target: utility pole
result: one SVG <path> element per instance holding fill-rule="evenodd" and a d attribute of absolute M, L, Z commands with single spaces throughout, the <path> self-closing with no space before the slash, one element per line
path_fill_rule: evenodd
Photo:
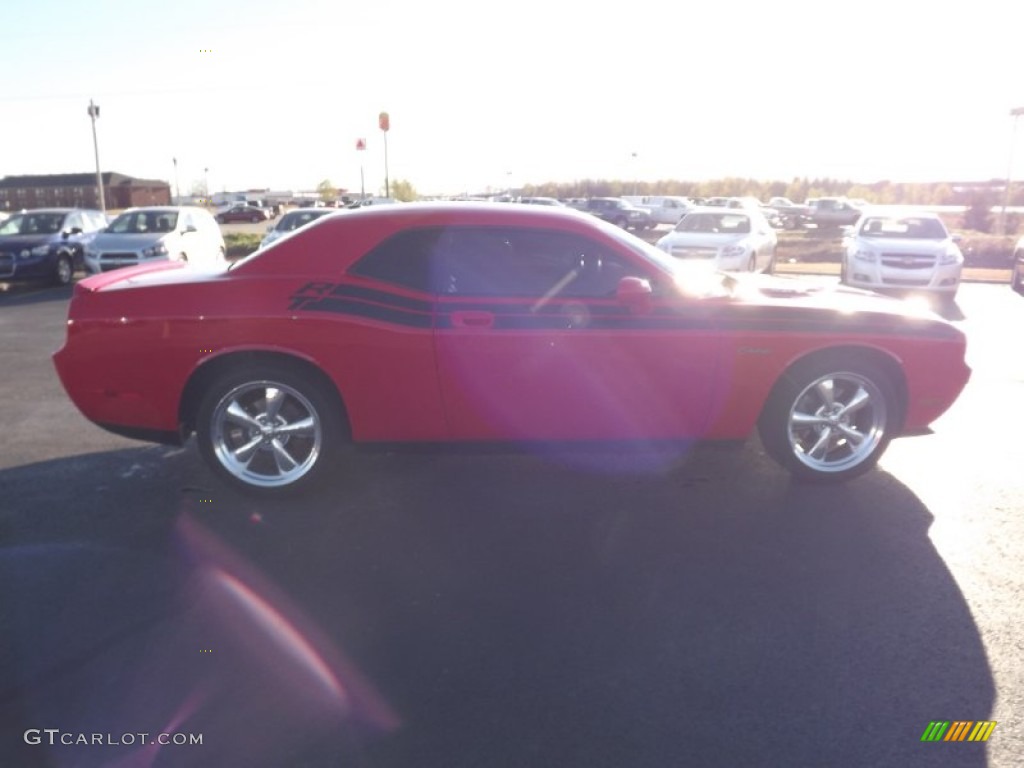
<path fill-rule="evenodd" d="M 385 198 L 390 197 L 389 187 L 387 135 L 390 127 L 389 115 L 386 111 L 379 114 L 379 129 L 383 132 L 384 154 L 385 190 Z"/>
<path fill-rule="evenodd" d="M 104 190 L 100 162 L 99 158 L 96 128 L 96 120 L 99 116 L 99 106 L 95 105 L 90 98 L 88 113 L 91 119 L 96 171 L 96 175 L 99 207 L 102 212 L 106 212 Z"/>
<path fill-rule="evenodd" d="M 179 183 L 178 168 L 178 162 L 176 157 L 172 158 L 174 167 L 175 183 L 175 204 L 181 205 L 181 200 Z"/>
<path fill-rule="evenodd" d="M 1012 119 L 1012 125 L 1008 168 L 1004 196 L 1004 201 L 999 222 L 999 235 L 1006 235 L 1007 210 L 1011 200 L 1011 193 L 1014 147 L 1017 122 L 1018 118 L 1024 114 L 1024 107 L 1018 107 L 1010 111 L 1010 115 Z"/>

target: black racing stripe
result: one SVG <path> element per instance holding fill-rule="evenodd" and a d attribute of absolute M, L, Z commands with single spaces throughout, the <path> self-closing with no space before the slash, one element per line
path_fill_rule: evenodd
<path fill-rule="evenodd" d="M 318 311 L 366 318 L 408 327 L 429 329 L 432 325 L 432 314 L 428 311 L 423 313 L 406 311 L 398 308 L 348 299 L 327 297 L 320 299 L 312 300 L 302 305 L 301 310 L 306 311 Z"/>
<path fill-rule="evenodd" d="M 338 285 L 328 294 L 333 297 L 346 297 L 370 301 L 380 304 L 414 311 L 430 313 L 434 304 L 428 300 L 417 299 L 398 295 L 384 291 L 357 286 L 345 285 Z"/>
<path fill-rule="evenodd" d="M 709 330 L 721 332 L 750 332 L 904 336 L 943 339 L 956 338 L 959 332 L 952 326 L 927 320 L 918 322 L 885 315 L 856 314 L 844 315 L 830 310 L 786 307 L 680 307 L 661 306 L 646 314 L 632 314 L 628 308 L 615 305 L 568 301 L 546 304 L 541 312 L 532 312 L 533 303 L 485 302 L 461 303 L 442 301 L 438 306 L 437 329 L 454 329 L 451 312 L 488 312 L 495 316 L 491 330 Z M 351 315 L 413 328 L 429 328 L 433 326 L 432 302 L 354 286 L 338 286 L 327 296 L 308 300 L 301 309 Z"/>
<path fill-rule="evenodd" d="M 591 315 L 579 316 L 570 313 L 558 314 L 527 314 L 518 315 L 500 314 L 494 316 L 493 323 L 487 330 L 571 330 L 576 331 L 599 330 L 689 330 L 706 329 L 710 327 L 702 320 L 669 317 L 657 317 L 650 315 L 642 315 L 618 317 L 596 316 Z M 436 327 L 440 330 L 449 330 L 457 327 L 449 315 L 438 315 Z"/>
<path fill-rule="evenodd" d="M 533 309 L 537 302 L 524 303 L 520 302 L 500 302 L 457 303 L 440 301 L 437 306 L 440 313 L 465 311 L 484 312 L 489 312 L 495 315 L 518 314 L 537 314 Z M 626 307 L 614 304 L 592 304 L 582 299 L 572 299 L 544 303 L 541 310 L 547 314 L 562 312 L 573 311 L 581 305 L 585 306 L 588 313 L 594 315 L 616 315 L 629 316 L 630 310 Z"/>

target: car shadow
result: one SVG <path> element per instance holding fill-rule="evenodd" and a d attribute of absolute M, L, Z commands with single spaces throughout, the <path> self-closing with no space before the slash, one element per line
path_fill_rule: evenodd
<path fill-rule="evenodd" d="M 22 765 L 103 765 L 110 752 L 32 747 L 20 743 L 25 728 L 144 730 L 172 720 L 193 682 L 207 680 L 207 697 L 176 722 L 179 731 L 203 731 L 213 749 L 162 753 L 151 765 L 208 765 L 212 753 L 227 764 L 266 765 L 511 766 L 828 765 L 987 765 L 984 744 L 922 744 L 923 730 L 935 719 L 985 720 L 993 709 L 994 685 L 983 645 L 965 598 L 928 536 L 933 514 L 897 479 L 879 470 L 839 488 L 793 484 L 753 443 L 729 450 L 702 448 L 688 454 L 527 456 L 359 455 L 321 493 L 301 500 L 252 500 L 223 487 L 200 464 L 193 449 L 148 448 L 75 457 L 0 471 L 0 493 L 18 503 L 0 517 L 0 572 L 7 644 L 0 658 L 0 700 L 0 744 Z M 289 653 L 247 655 L 222 625 L 241 620 L 229 612 L 199 612 L 179 587 L 200 563 L 246 563 L 250 588 L 275 605 L 344 658 L 396 718 L 373 734 L 350 728 L 313 732 L 269 726 L 298 693 L 244 682 L 287 666 Z M 249 746 L 259 732 L 274 733 L 286 743 L 256 754 Z M 212 642 L 222 651 L 223 668 L 190 652 Z"/>
<path fill-rule="evenodd" d="M 17 283 L 0 283 L 0 307 L 9 306 L 22 306 L 52 301 L 68 301 L 71 297 L 74 285 L 62 286 L 53 285 L 45 282 L 21 282 Z"/>

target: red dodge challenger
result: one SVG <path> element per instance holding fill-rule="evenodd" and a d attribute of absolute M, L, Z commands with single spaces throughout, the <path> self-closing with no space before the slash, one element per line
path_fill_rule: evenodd
<path fill-rule="evenodd" d="M 494 443 L 634 441 L 645 444 L 694 439 L 743 439 L 756 427 L 769 454 L 796 476 L 814 480 L 845 480 L 871 468 L 894 436 L 922 430 L 952 404 L 969 378 L 963 333 L 938 317 L 866 292 L 767 276 L 731 276 L 681 263 L 622 230 L 577 212 L 529 206 L 462 203 L 376 206 L 325 218 L 224 269 L 205 273 L 174 262 L 103 273 L 77 283 L 70 306 L 66 344 L 53 357 L 64 387 L 84 416 L 114 433 L 175 444 L 196 433 L 201 454 L 227 482 L 263 494 L 304 489 L 330 473 L 348 444 Z"/>

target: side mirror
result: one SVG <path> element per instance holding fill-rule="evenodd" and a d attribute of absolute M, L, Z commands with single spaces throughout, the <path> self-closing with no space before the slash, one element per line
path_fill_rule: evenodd
<path fill-rule="evenodd" d="M 190 233 L 194 233 L 198 231 L 195 225 L 190 224 L 185 227 L 182 232 L 184 234 Z"/>
<path fill-rule="evenodd" d="M 79 227 L 68 228 L 61 232 L 63 239 L 67 239 L 72 236 L 82 234 L 83 230 Z"/>
<path fill-rule="evenodd" d="M 646 313 L 650 311 L 652 306 L 653 290 L 649 280 L 637 277 L 629 276 L 620 279 L 616 291 L 616 301 L 625 306 L 635 313 Z"/>

